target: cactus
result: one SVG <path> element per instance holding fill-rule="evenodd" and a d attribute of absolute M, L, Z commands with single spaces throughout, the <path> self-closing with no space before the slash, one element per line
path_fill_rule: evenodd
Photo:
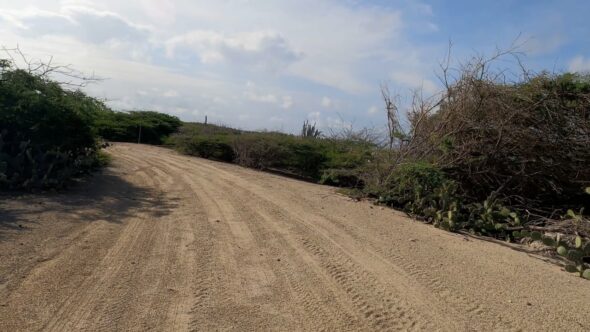
<path fill-rule="evenodd" d="M 508 208 L 504 207 L 502 207 L 502 208 L 499 213 L 500 213 L 501 216 L 505 217 L 509 217 L 511 213 L 511 212 Z"/>
<path fill-rule="evenodd" d="M 583 257 L 583 253 L 582 252 L 578 250 L 572 249 L 567 252 L 567 258 L 572 261 L 577 263 L 581 262 Z"/>
<path fill-rule="evenodd" d="M 576 236 L 573 241 L 573 248 L 572 243 L 562 239 L 561 235 L 557 235 L 556 238 L 550 237 L 536 231 L 530 232 L 523 230 L 519 232 L 515 230 L 512 234 L 514 238 L 529 237 L 536 241 L 542 241 L 543 244 L 555 248 L 557 254 L 565 258 L 569 261 L 565 266 L 565 271 L 572 273 L 578 273 L 582 278 L 590 279 L 590 270 L 587 259 L 590 258 L 590 242 L 585 240 L 580 236 Z"/>
<path fill-rule="evenodd" d="M 575 248 L 579 249 L 582 248 L 583 242 L 581 237 L 579 236 L 578 235 L 575 239 Z"/>
<path fill-rule="evenodd" d="M 513 212 L 512 212 L 508 215 L 512 218 L 515 225 L 520 225 L 521 223 L 520 217 L 519 217 L 517 213 Z"/>
<path fill-rule="evenodd" d="M 545 236 L 543 236 L 542 239 L 543 244 L 546 244 L 544 245 L 552 247 L 556 246 L 556 242 L 553 238 Z"/>

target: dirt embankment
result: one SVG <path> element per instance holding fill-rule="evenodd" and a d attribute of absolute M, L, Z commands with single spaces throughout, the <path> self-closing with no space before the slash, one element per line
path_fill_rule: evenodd
<path fill-rule="evenodd" d="M 1 199 L 0 204 L 0 331 L 41 330 L 55 331 L 194 330 L 284 331 L 433 330 L 507 330 L 590 331 L 590 284 L 524 252 L 500 245 L 448 233 L 406 219 L 400 213 L 349 200 L 328 188 L 224 164 L 183 156 L 162 148 L 119 143 L 110 149 L 115 161 L 109 169 L 68 193 Z"/>

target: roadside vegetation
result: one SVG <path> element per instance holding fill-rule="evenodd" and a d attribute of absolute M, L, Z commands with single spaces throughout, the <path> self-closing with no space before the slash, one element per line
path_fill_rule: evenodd
<path fill-rule="evenodd" d="M 247 167 L 270 171 L 278 172 L 326 184 L 351 187 L 361 187 L 360 179 L 356 175 L 356 170 L 366 162 L 377 147 L 374 143 L 352 137 L 344 138 L 319 138 L 319 132 L 314 125 L 306 122 L 300 136 L 276 132 L 258 132 L 244 131 L 210 124 L 186 123 L 179 131 L 168 139 L 167 143 L 183 153 L 216 160 L 235 163 Z"/>
<path fill-rule="evenodd" d="M 94 123 L 98 135 L 102 138 L 109 141 L 124 142 L 132 142 L 159 145 L 163 143 L 166 137 L 178 130 L 182 123 L 177 117 L 162 113 L 150 111 L 115 112 L 109 110 L 99 113 Z"/>
<path fill-rule="evenodd" d="M 560 74 L 522 72 L 519 76 L 505 74 L 505 70 L 492 70 L 494 61 L 515 54 L 508 52 L 500 52 L 489 59 L 475 58 L 458 68 L 442 65 L 441 80 L 444 84 L 444 90 L 427 98 L 419 90 L 410 98 L 412 102 L 404 113 L 399 96 L 392 96 L 386 86 L 382 89 L 388 125 L 388 136 L 384 144 L 373 136 L 350 131 L 340 135 L 324 135 L 306 121 L 299 136 L 273 132 L 249 132 L 219 126 L 200 124 L 186 124 L 166 142 L 183 153 L 229 162 L 260 169 L 282 171 L 307 177 L 317 182 L 352 188 L 353 196 L 373 198 L 380 204 L 404 210 L 414 217 L 446 230 L 496 238 L 510 242 L 537 242 L 543 245 L 541 250 L 563 258 L 566 269 L 590 280 L 590 223 L 587 212 L 590 205 L 590 76 L 570 73 Z"/>
<path fill-rule="evenodd" d="M 560 74 L 522 72 L 517 78 L 501 70 L 492 70 L 494 61 L 504 56 L 514 56 L 509 52 L 500 52 L 490 59 L 476 58 L 457 69 L 442 66 L 441 80 L 446 88 L 441 93 L 425 98 L 420 91 L 414 95 L 406 113 L 402 115 L 396 97 L 383 87 L 383 96 L 387 112 L 389 135 L 388 148 L 379 151 L 361 173 L 365 186 L 362 191 L 382 204 L 405 210 L 412 215 L 448 231 L 466 231 L 476 235 L 490 236 L 507 241 L 527 242 L 536 241 L 544 244 L 546 249 L 566 260 L 565 269 L 590 280 L 590 223 L 587 213 L 590 203 L 590 89 L 590 76 L 570 73 Z"/>
<path fill-rule="evenodd" d="M 154 112 L 114 112 L 101 101 L 86 95 L 79 88 L 92 79 L 83 77 L 65 67 L 53 67 L 47 64 L 26 62 L 26 68 L 18 68 L 13 60 L 0 60 L 0 190 L 25 190 L 59 188 L 67 184 L 71 179 L 91 171 L 107 163 L 110 158 L 100 150 L 105 144 L 105 140 L 128 141 L 138 141 L 141 132 L 142 142 L 160 144 L 165 136 L 175 131 L 180 125 L 180 120 L 171 116 Z M 68 78 L 62 83 L 51 77 Z M 75 79 L 82 83 L 72 84 L 70 79 Z"/>
<path fill-rule="evenodd" d="M 12 61 L 1 60 L 0 68 L 0 189 L 42 189 L 63 187 L 70 179 L 103 165 L 109 158 L 100 152 L 106 141 L 119 141 L 164 144 L 186 154 L 232 163 L 346 188 L 357 197 L 372 198 L 379 204 L 403 210 L 414 217 L 449 231 L 464 232 L 519 243 L 538 242 L 544 250 L 564 259 L 565 269 L 590 280 L 590 144 L 590 76 L 570 73 L 531 73 L 523 70 L 520 75 L 508 75 L 506 70 L 493 70 L 495 61 L 513 53 L 499 52 L 491 58 L 475 58 L 457 68 L 450 68 L 449 61 L 441 66 L 442 91 L 429 97 L 417 90 L 406 106 L 384 86 L 382 92 L 387 119 L 387 133 L 384 138 L 369 130 L 322 133 L 316 125 L 306 121 L 298 135 L 275 132 L 259 132 L 240 130 L 217 125 L 181 122 L 178 118 L 155 112 L 115 112 L 99 100 L 89 97 L 74 86 L 51 79 L 53 73 L 65 75 L 54 67 L 17 68 Z"/>

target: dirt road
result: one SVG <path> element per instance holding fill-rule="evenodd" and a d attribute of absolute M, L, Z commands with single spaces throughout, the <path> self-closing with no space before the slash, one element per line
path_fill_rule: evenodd
<path fill-rule="evenodd" d="M 409 220 L 399 213 L 342 197 L 331 188 L 297 181 L 225 164 L 183 156 L 161 148 L 118 143 L 108 151 L 115 157 L 112 167 L 66 193 L 1 199 L 0 206 L 0 331 L 145 331 L 209 331 L 226 330 L 249 331 L 321 331 L 424 330 L 461 331 L 465 330 L 590 331 L 590 283 L 560 270 L 557 266 L 510 247 L 449 233 Z"/>

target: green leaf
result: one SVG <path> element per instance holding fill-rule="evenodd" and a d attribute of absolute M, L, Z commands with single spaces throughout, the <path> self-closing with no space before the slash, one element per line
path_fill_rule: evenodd
<path fill-rule="evenodd" d="M 586 270 L 582 272 L 582 277 L 588 280 L 590 280 L 590 269 L 586 269 Z"/>
<path fill-rule="evenodd" d="M 549 237 L 543 237 L 542 240 L 543 243 L 548 246 L 554 247 L 556 244 L 555 240 L 553 238 Z"/>
<path fill-rule="evenodd" d="M 579 272 L 577 267 L 574 265 L 569 264 L 565 266 L 565 270 L 570 273 L 574 273 Z"/>
<path fill-rule="evenodd" d="M 505 207 L 503 207 L 500 211 L 500 215 L 504 217 L 508 217 L 511 213 L 509 209 Z"/>
<path fill-rule="evenodd" d="M 569 209 L 567 210 L 567 214 L 570 218 L 575 219 L 577 218 L 577 216 L 573 210 Z"/>
<path fill-rule="evenodd" d="M 577 250 L 573 249 L 575 250 L 569 250 L 567 254 L 567 258 L 572 261 L 576 262 L 580 262 L 581 261 L 583 257 L 583 253 L 581 251 Z"/>
<path fill-rule="evenodd" d="M 562 256 L 566 256 L 568 252 L 567 248 L 563 246 L 559 246 L 556 251 L 557 251 L 558 254 Z"/>
<path fill-rule="evenodd" d="M 575 239 L 575 247 L 578 249 L 582 248 L 583 242 L 581 237 L 579 236 L 578 235 Z"/>

